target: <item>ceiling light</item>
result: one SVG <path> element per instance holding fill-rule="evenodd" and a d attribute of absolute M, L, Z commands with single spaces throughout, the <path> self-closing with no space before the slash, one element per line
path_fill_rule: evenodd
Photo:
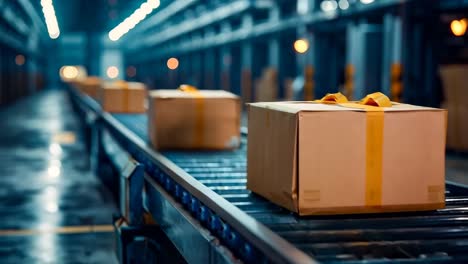
<path fill-rule="evenodd" d="M 327 12 L 333 11 L 337 9 L 338 5 L 336 1 L 334 0 L 324 0 L 326 1 L 322 1 L 320 6 L 322 10 L 322 11 Z"/>
<path fill-rule="evenodd" d="M 140 10 L 141 10 L 147 15 L 151 13 L 153 9 L 146 1 L 145 3 L 144 3 L 140 6 Z"/>
<path fill-rule="evenodd" d="M 159 7 L 160 3 L 160 1 L 158 0 L 148 0 L 147 2 L 150 6 L 151 8 L 155 9 Z"/>
<path fill-rule="evenodd" d="M 63 79 L 74 79 L 77 77 L 78 77 L 79 72 L 77 67 L 73 66 L 63 66 L 60 71 L 60 74 Z"/>
<path fill-rule="evenodd" d="M 340 0 L 338 3 L 339 8 L 343 10 L 345 10 L 349 8 L 349 4 L 348 0 Z"/>
<path fill-rule="evenodd" d="M 122 22 L 109 32 L 108 36 L 110 40 L 115 41 L 119 40 L 122 36 L 129 32 L 129 30 L 133 29 L 136 25 L 147 17 L 152 11 L 160 6 L 160 0 L 148 0 L 141 4 L 139 8 L 138 8 L 128 17 Z M 42 1 L 48 1 L 44 0 Z"/>
<path fill-rule="evenodd" d="M 450 25 L 451 30 L 454 35 L 457 36 L 463 36 L 465 33 L 467 29 L 467 23 L 465 19 L 461 19 L 463 20 L 453 20 Z"/>
<path fill-rule="evenodd" d="M 370 4 L 374 2 L 374 0 L 359 0 L 362 2 L 360 3 L 366 4 Z"/>
<path fill-rule="evenodd" d="M 59 37 L 60 33 L 60 32 L 55 12 L 53 5 L 52 0 L 41 0 L 40 5 L 41 3 L 43 13 L 46 24 L 46 25 L 50 38 L 55 39 Z"/>
<path fill-rule="evenodd" d="M 41 0 L 42 11 L 44 14 L 44 19 L 46 23 L 48 33 L 50 38 L 55 39 L 59 37 L 60 35 L 60 30 L 58 25 L 57 18 L 55 15 L 55 10 L 51 0 Z"/>
<path fill-rule="evenodd" d="M 305 39 L 299 39 L 294 42 L 294 48 L 296 52 L 300 53 L 304 53 L 308 50 L 309 46 L 309 42 Z"/>
<path fill-rule="evenodd" d="M 170 70 L 174 70 L 178 68 L 179 64 L 179 62 L 177 58 L 169 58 L 167 62 L 167 66 Z"/>
<path fill-rule="evenodd" d="M 114 79 L 118 77 L 119 73 L 119 69 L 115 66 L 110 66 L 109 68 L 108 66 L 106 73 L 109 78 Z"/>

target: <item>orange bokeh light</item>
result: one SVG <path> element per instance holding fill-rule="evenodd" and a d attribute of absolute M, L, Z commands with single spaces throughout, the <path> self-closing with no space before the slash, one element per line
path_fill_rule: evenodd
<path fill-rule="evenodd" d="M 309 42 L 305 39 L 299 39 L 294 42 L 294 48 L 296 52 L 301 53 L 306 53 L 309 48 Z"/>
<path fill-rule="evenodd" d="M 24 55 L 19 54 L 19 56 L 18 54 L 15 58 L 15 61 L 16 65 L 20 66 L 24 65 L 25 61 L 25 59 Z"/>
<path fill-rule="evenodd" d="M 172 70 L 174 70 L 178 68 L 179 64 L 179 62 L 177 58 L 169 58 L 167 62 L 167 67 Z"/>
<path fill-rule="evenodd" d="M 466 33 L 467 27 L 467 21 L 466 19 L 462 19 L 460 20 L 453 20 L 450 25 L 451 30 L 454 35 L 457 36 L 462 36 Z"/>

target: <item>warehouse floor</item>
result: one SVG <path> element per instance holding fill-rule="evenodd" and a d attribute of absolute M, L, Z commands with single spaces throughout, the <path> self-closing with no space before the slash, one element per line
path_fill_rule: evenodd
<path fill-rule="evenodd" d="M 0 227 L 0 263 L 116 263 L 111 222 L 112 214 L 117 210 L 108 192 L 91 173 L 82 137 L 79 132 L 79 123 L 64 92 L 56 91 L 47 91 L 23 100 L 0 110 L 0 212 L 1 216 Z"/>
<path fill-rule="evenodd" d="M 53 90 L 35 95 L 0 110 L 0 248 L 0 263 L 116 263 L 111 222 L 111 218 L 117 209 L 108 191 L 92 174 L 89 168 L 89 163 L 78 121 L 64 92 Z M 447 156 L 447 179 L 468 185 L 468 154 L 452 153 Z"/>

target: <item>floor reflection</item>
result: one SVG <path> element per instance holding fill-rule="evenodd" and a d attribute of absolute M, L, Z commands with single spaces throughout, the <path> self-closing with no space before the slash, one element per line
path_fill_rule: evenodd
<path fill-rule="evenodd" d="M 75 263 L 116 263 L 111 224 L 112 214 L 117 211 L 109 193 L 90 171 L 88 159 L 79 124 L 64 93 L 60 91 L 41 92 L 30 98 L 0 110 L 0 120 L 7 120 L 0 123 L 0 173 L 0 209 L 2 220 L 0 224 L 0 263 L 63 263 L 71 261 Z"/>

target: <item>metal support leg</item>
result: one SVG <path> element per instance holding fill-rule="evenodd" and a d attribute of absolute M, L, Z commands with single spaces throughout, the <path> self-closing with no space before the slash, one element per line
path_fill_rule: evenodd
<path fill-rule="evenodd" d="M 186 262 L 158 225 L 129 226 L 124 223 L 120 217 L 114 216 L 113 224 L 116 237 L 117 256 L 120 264 L 135 263 L 171 263 L 184 264 Z"/>
<path fill-rule="evenodd" d="M 144 166 L 132 159 L 129 159 L 122 172 L 120 176 L 120 201 L 119 203 L 121 212 L 123 216 L 129 224 L 134 225 L 143 224 L 143 197 L 142 199 L 144 176 Z"/>
<path fill-rule="evenodd" d="M 113 183 L 118 182 L 118 187 L 114 186 L 113 187 L 118 190 L 118 202 L 121 214 L 127 223 L 131 225 L 138 225 L 143 223 L 143 193 L 144 171 L 144 166 L 132 158 L 111 136 L 112 131 L 107 130 L 103 127 L 101 127 L 100 137 L 101 139 L 101 151 L 98 156 L 106 156 L 108 160 L 104 160 L 104 163 L 108 162 L 112 164 L 113 170 L 110 181 Z"/>

